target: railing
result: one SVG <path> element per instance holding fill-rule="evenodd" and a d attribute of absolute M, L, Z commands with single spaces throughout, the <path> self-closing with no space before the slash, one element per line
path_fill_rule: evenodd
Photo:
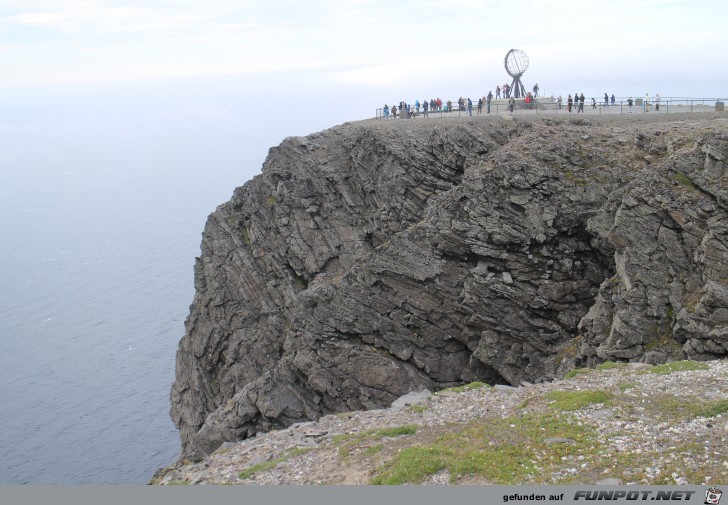
<path fill-rule="evenodd" d="M 590 96 L 583 104 L 583 110 L 579 110 L 579 104 L 572 105 L 570 112 L 565 100 L 560 106 L 550 97 L 541 97 L 529 103 L 525 103 L 523 99 L 516 99 L 513 110 L 507 100 L 492 100 L 490 107 L 484 102 L 480 113 L 476 103 L 473 104 L 472 115 L 466 108 L 462 110 L 455 104 L 450 111 L 445 105 L 439 110 L 428 109 L 427 115 L 435 117 L 455 117 L 473 115 L 498 114 L 581 114 L 590 115 L 613 114 L 662 114 L 686 112 L 720 112 L 725 110 L 724 105 L 728 98 L 689 98 L 671 97 L 649 98 L 637 97 L 630 106 L 628 98 L 622 97 L 607 104 L 602 100 L 592 104 Z M 424 116 L 424 111 L 422 105 L 417 111 L 412 104 L 409 112 L 397 110 L 397 118 L 411 118 Z M 383 108 L 378 108 L 376 112 L 376 118 L 385 118 Z M 388 119 L 394 118 L 390 111 Z"/>

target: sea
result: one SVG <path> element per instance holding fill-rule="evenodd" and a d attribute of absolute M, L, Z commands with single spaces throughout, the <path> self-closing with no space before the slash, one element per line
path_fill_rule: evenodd
<path fill-rule="evenodd" d="M 258 129 L 249 127 L 240 105 L 160 86 L 152 90 L 106 89 L 93 95 L 81 93 L 18 95 L 0 102 L 0 484 L 147 484 L 156 469 L 174 463 L 180 447 L 177 431 L 169 417 L 169 394 L 174 375 L 176 351 L 194 293 L 193 270 L 207 216 L 230 197 L 234 189 L 258 173 L 269 146 L 281 140 L 263 139 Z"/>

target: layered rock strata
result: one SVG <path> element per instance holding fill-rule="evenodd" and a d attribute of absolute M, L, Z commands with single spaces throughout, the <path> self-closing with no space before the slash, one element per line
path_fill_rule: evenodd
<path fill-rule="evenodd" d="M 510 384 L 551 380 L 574 368 L 607 360 L 657 363 L 675 359 L 715 359 L 728 353 L 728 172 L 728 121 L 722 116 L 642 118 L 567 119 L 537 118 L 525 120 L 481 117 L 433 121 L 368 121 L 346 124 L 303 138 L 290 138 L 271 150 L 260 175 L 242 186 L 208 218 L 195 268 L 196 294 L 177 354 L 176 380 L 171 392 L 171 416 L 180 430 L 183 458 L 200 459 L 223 443 L 331 413 L 383 407 L 410 391 L 443 388 L 469 381 Z"/>

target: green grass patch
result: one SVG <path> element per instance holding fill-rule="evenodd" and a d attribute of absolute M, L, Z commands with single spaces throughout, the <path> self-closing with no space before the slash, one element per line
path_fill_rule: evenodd
<path fill-rule="evenodd" d="M 339 457 L 346 458 L 350 456 L 353 448 L 362 443 L 380 439 L 386 437 L 396 437 L 414 435 L 417 431 L 417 426 L 413 425 L 406 425 L 397 427 L 374 429 L 360 433 L 337 435 L 333 437 L 333 443 L 340 446 L 338 450 Z"/>
<path fill-rule="evenodd" d="M 452 482 L 456 481 L 458 475 L 470 475 L 481 476 L 486 482 L 504 485 L 535 482 L 546 473 L 563 466 L 568 457 L 594 450 L 600 446 L 595 429 L 585 425 L 579 426 L 572 421 L 554 415 L 534 414 L 471 423 L 459 432 L 442 435 L 430 444 L 408 447 L 403 449 L 376 471 L 370 483 L 377 485 L 396 485 L 410 483 L 419 484 L 429 476 L 445 469 L 450 472 Z M 567 438 L 573 443 L 563 444 L 554 444 L 547 441 L 554 438 Z"/>
<path fill-rule="evenodd" d="M 579 369 L 574 369 L 565 374 L 564 379 L 570 379 L 580 374 L 584 374 L 592 372 L 594 370 L 587 368 L 577 368 Z"/>
<path fill-rule="evenodd" d="M 412 412 L 418 413 L 422 413 L 425 412 L 428 408 L 427 406 L 421 405 L 411 405 L 407 408 Z"/>
<path fill-rule="evenodd" d="M 262 472 L 270 470 L 274 468 L 279 464 L 284 462 L 291 458 L 306 453 L 312 449 L 306 449 L 296 448 L 287 452 L 283 455 L 275 459 L 254 465 L 240 472 L 238 476 L 242 479 L 247 479 L 259 472 Z"/>
<path fill-rule="evenodd" d="M 461 393 L 467 391 L 479 389 L 485 387 L 491 387 L 483 382 L 476 381 L 465 385 L 447 388 L 435 393 L 436 394 L 444 392 L 452 392 Z"/>
<path fill-rule="evenodd" d="M 665 375 L 681 371 L 706 370 L 710 367 L 706 364 L 688 360 L 684 361 L 676 361 L 655 366 L 647 370 L 644 370 L 639 373 L 649 373 Z"/>
<path fill-rule="evenodd" d="M 382 451 L 383 447 L 383 444 L 377 444 L 375 445 L 367 448 L 365 452 L 366 457 L 367 456 L 372 456 Z"/>
<path fill-rule="evenodd" d="M 629 382 L 620 383 L 619 385 L 619 389 L 624 392 L 633 389 L 637 387 L 637 383 L 633 382 Z"/>
<path fill-rule="evenodd" d="M 606 404 L 610 401 L 611 397 L 609 392 L 598 390 L 587 390 L 583 391 L 553 391 L 549 392 L 544 396 L 548 399 L 553 400 L 552 406 L 558 410 L 571 411 L 577 410 L 592 404 Z"/>
<path fill-rule="evenodd" d="M 619 369 L 628 367 L 628 363 L 619 362 L 607 361 L 605 362 L 600 364 L 595 367 L 599 370 L 606 370 Z"/>
<path fill-rule="evenodd" d="M 679 184 L 687 189 L 692 191 L 696 191 L 697 189 L 693 182 L 685 173 L 681 172 L 676 172 L 674 176 L 675 181 Z"/>
<path fill-rule="evenodd" d="M 384 437 L 393 437 L 416 434 L 417 427 L 413 425 L 406 425 L 404 426 L 389 428 L 383 428 L 370 431 L 365 433 L 370 434 L 377 436 Z"/>
<path fill-rule="evenodd" d="M 700 409 L 696 412 L 696 416 L 709 418 L 728 413 L 728 399 L 722 399 L 708 402 Z"/>

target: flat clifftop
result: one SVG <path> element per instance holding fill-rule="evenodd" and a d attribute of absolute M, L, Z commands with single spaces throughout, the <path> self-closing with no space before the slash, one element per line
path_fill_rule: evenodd
<path fill-rule="evenodd" d="M 430 394 L 426 391 L 406 395 L 387 409 L 341 413 L 259 435 L 238 443 L 227 443 L 200 464 L 183 463 L 158 472 L 152 484 L 360 485 L 373 484 L 520 484 L 543 485 L 566 484 L 713 485 L 728 480 L 728 360 L 709 362 L 678 362 L 657 366 L 640 363 L 603 363 L 596 369 L 576 369 L 568 379 L 548 383 L 490 387 L 479 382 Z"/>
<path fill-rule="evenodd" d="M 180 430 L 183 458 L 198 460 L 225 443 L 339 412 L 381 409 L 411 391 L 443 389 L 475 381 L 511 385 L 548 382 L 578 368 L 609 361 L 657 364 L 681 359 L 710 360 L 724 357 L 728 350 L 728 173 L 728 121 L 725 115 L 507 118 L 476 117 L 439 120 L 371 120 L 342 125 L 307 137 L 288 138 L 271 150 L 260 175 L 240 188 L 208 218 L 195 268 L 195 297 L 177 355 L 176 380 L 171 391 L 171 416 Z"/>

